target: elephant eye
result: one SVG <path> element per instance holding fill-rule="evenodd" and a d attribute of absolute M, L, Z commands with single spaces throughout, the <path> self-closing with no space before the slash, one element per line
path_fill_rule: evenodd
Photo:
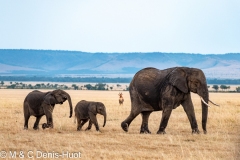
<path fill-rule="evenodd" d="M 197 86 L 198 86 L 198 82 L 194 82 L 194 85 Z"/>

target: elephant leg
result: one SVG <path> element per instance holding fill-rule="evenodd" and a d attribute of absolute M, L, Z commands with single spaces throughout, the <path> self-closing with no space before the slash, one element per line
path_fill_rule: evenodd
<path fill-rule="evenodd" d="M 162 118 L 160 124 L 159 130 L 158 130 L 157 134 L 166 134 L 165 129 L 167 127 L 168 121 L 170 117 L 172 110 L 171 108 L 167 108 L 163 110 L 162 114 Z"/>
<path fill-rule="evenodd" d="M 92 114 L 94 113 L 89 113 L 90 119 L 91 122 L 89 122 L 94 124 L 97 131 L 99 131 L 99 126 L 97 120 L 96 115 Z"/>
<path fill-rule="evenodd" d="M 77 130 L 80 131 L 82 127 L 88 120 L 89 119 L 78 119 L 78 125 Z"/>
<path fill-rule="evenodd" d="M 141 113 L 142 117 L 142 124 L 140 129 L 140 133 L 146 133 L 150 134 L 151 133 L 148 128 L 148 121 L 149 117 L 152 112 L 153 111 L 146 111 Z"/>
<path fill-rule="evenodd" d="M 29 114 L 24 114 L 24 118 L 25 120 L 24 125 L 24 129 L 27 130 L 28 128 L 28 123 L 30 116 Z"/>
<path fill-rule="evenodd" d="M 37 115 L 36 120 L 34 124 L 33 129 L 35 130 L 39 129 L 38 124 L 39 126 L 39 122 L 42 116 L 38 116 Z"/>
<path fill-rule="evenodd" d="M 131 111 L 130 115 L 128 116 L 126 120 L 124 120 L 121 124 L 122 129 L 126 132 L 128 132 L 128 128 L 130 124 L 135 117 L 141 113 L 140 111 Z"/>
<path fill-rule="evenodd" d="M 158 134 L 166 134 L 165 129 L 167 127 L 168 121 L 170 117 L 174 103 L 174 97 L 169 93 L 172 93 L 168 91 L 165 93 L 166 95 L 167 96 L 162 99 L 162 103 L 163 109 L 162 116 L 159 129 L 157 133 Z"/>
<path fill-rule="evenodd" d="M 49 118 L 46 116 L 47 123 L 43 123 L 42 126 L 43 129 L 48 128 L 53 128 L 53 121 L 51 117 Z"/>
<path fill-rule="evenodd" d="M 53 128 L 53 118 L 51 117 L 49 117 L 47 121 L 47 124 L 49 128 Z"/>
<path fill-rule="evenodd" d="M 200 133 L 198 127 L 197 121 L 196 120 L 195 113 L 193 105 L 190 94 L 189 95 L 187 98 L 182 104 L 183 107 L 185 112 L 186 112 L 188 119 L 189 119 L 192 130 L 192 133 Z"/>
<path fill-rule="evenodd" d="M 84 130 L 90 130 L 92 126 L 92 122 L 93 121 L 89 120 L 89 124 L 87 128 Z"/>
<path fill-rule="evenodd" d="M 27 130 L 28 128 L 28 122 L 30 117 L 29 108 L 28 110 L 29 107 L 27 102 L 24 102 L 24 121 L 25 119 L 24 124 L 24 129 Z"/>
<path fill-rule="evenodd" d="M 53 128 L 53 122 L 52 113 L 54 106 L 48 105 L 44 105 L 43 108 L 44 112 L 46 116 L 47 124 L 45 125 L 47 129 L 48 128 Z"/>
<path fill-rule="evenodd" d="M 132 102 L 130 115 L 124 120 L 121 124 L 122 129 L 126 132 L 128 132 L 128 128 L 130 124 L 136 116 L 138 116 L 142 111 L 142 107 L 141 107 L 142 105 L 139 99 L 138 94 L 135 90 L 133 90 L 130 92 L 131 100 Z"/>

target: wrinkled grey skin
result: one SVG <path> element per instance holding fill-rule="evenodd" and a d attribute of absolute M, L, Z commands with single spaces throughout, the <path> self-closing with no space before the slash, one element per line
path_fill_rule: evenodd
<path fill-rule="evenodd" d="M 55 104 L 62 104 L 67 100 L 68 100 L 70 108 L 70 114 L 69 118 L 73 117 L 72 116 L 72 104 L 70 95 L 64 91 L 60 89 L 49 92 L 41 92 L 37 90 L 30 92 L 26 97 L 24 101 L 23 108 L 25 121 L 24 125 L 24 129 L 28 129 L 28 121 L 31 115 L 36 117 L 36 120 L 33 127 L 35 130 L 39 129 L 38 125 L 40 120 L 43 115 L 46 115 L 47 123 L 44 123 L 42 126 L 43 129 L 48 128 L 53 128 L 53 121 L 52 114 Z"/>
<path fill-rule="evenodd" d="M 131 110 L 130 114 L 121 124 L 122 129 L 127 132 L 129 126 L 132 121 L 137 115 L 141 113 L 142 117 L 142 122 L 140 130 L 140 133 L 151 133 L 148 128 L 148 123 L 149 115 L 154 111 L 162 111 L 162 117 L 159 129 L 157 133 L 160 134 L 166 134 L 165 129 L 167 126 L 169 118 L 173 109 L 174 109 L 180 105 L 182 105 L 186 113 L 190 123 L 192 129 L 192 133 L 199 133 L 198 125 L 196 119 L 193 105 L 190 92 L 196 93 L 203 98 L 207 104 L 209 100 L 209 97 L 207 85 L 205 76 L 202 70 L 196 68 L 178 67 L 163 70 L 159 70 L 155 68 L 147 68 L 143 69 L 136 73 L 133 79 L 130 84 L 129 90 L 131 99 Z M 208 106 L 202 102 L 202 127 L 205 134 L 208 132 L 206 128 L 208 113 Z"/>
<path fill-rule="evenodd" d="M 77 120 L 77 130 L 80 131 L 83 125 L 89 120 L 89 124 L 86 130 L 90 130 L 92 126 L 92 122 L 95 126 L 97 131 L 100 131 L 99 128 L 98 122 L 96 116 L 98 114 L 100 114 L 104 116 L 104 122 L 103 127 L 104 127 L 106 123 L 106 119 L 107 115 L 106 113 L 106 109 L 103 103 L 99 102 L 87 101 L 83 100 L 79 102 L 78 102 L 74 110 L 75 112 L 75 117 Z"/>

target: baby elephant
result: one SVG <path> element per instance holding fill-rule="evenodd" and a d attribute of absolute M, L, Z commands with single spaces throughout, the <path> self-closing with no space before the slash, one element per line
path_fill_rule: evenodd
<path fill-rule="evenodd" d="M 99 131 L 99 127 L 96 116 L 98 113 L 104 116 L 104 122 L 103 127 L 104 127 L 106 123 L 106 119 L 107 115 L 106 113 L 106 109 L 103 103 L 99 102 L 96 102 L 83 100 L 79 102 L 78 102 L 74 110 L 75 112 L 75 122 L 77 118 L 77 130 L 80 131 L 83 125 L 90 119 L 88 127 L 87 126 L 86 130 L 90 130 L 92 126 L 92 122 L 95 126 L 97 131 Z"/>

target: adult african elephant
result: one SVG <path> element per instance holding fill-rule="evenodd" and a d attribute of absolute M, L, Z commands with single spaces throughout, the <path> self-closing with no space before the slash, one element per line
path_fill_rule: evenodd
<path fill-rule="evenodd" d="M 37 90 L 30 92 L 26 97 L 24 101 L 23 108 L 25 121 L 24 125 L 24 129 L 28 129 L 28 121 L 31 115 L 36 117 L 36 120 L 34 124 L 33 129 L 38 129 L 39 122 L 42 116 L 45 115 L 46 115 L 47 123 L 44 123 L 42 126 L 43 129 L 48 128 L 53 128 L 53 121 L 52 114 L 55 104 L 62 104 L 67 100 L 68 100 L 70 108 L 70 114 L 69 118 L 73 117 L 72 116 L 72 105 L 71 98 L 69 94 L 62 90 L 59 89 L 57 90 L 46 92 L 41 92 Z"/>
<path fill-rule="evenodd" d="M 199 131 L 196 119 L 193 105 L 190 92 L 197 93 L 201 97 L 202 103 L 202 127 L 205 134 L 208 132 L 206 128 L 208 113 L 208 101 L 215 104 L 209 100 L 209 96 L 207 84 L 205 76 L 202 70 L 196 68 L 178 67 L 163 70 L 161 70 L 154 68 L 147 68 L 143 69 L 136 73 L 133 79 L 130 84 L 129 89 L 131 100 L 131 110 L 130 114 L 121 124 L 122 129 L 127 132 L 129 126 L 132 121 L 138 114 L 142 113 L 142 122 L 140 130 L 140 133 L 151 133 L 148 128 L 148 123 L 149 115 L 154 111 L 162 111 L 162 117 L 159 129 L 157 134 L 166 134 L 165 129 L 167 125 L 172 110 L 179 106 L 181 103 L 187 115 L 191 125 L 192 133 L 199 133 Z"/>
<path fill-rule="evenodd" d="M 105 126 L 106 122 L 107 112 L 106 114 L 106 109 L 105 105 L 101 102 L 95 102 L 91 101 L 81 100 L 82 101 L 78 102 L 74 110 L 75 112 L 75 121 L 77 118 L 77 124 L 78 122 L 77 129 L 79 131 L 80 131 L 83 125 L 89 120 L 89 124 L 86 130 L 90 130 L 92 126 L 92 122 L 94 124 L 97 131 L 99 131 L 99 127 L 98 122 L 96 116 L 98 114 L 100 114 L 104 116 L 104 122 L 103 127 Z"/>

